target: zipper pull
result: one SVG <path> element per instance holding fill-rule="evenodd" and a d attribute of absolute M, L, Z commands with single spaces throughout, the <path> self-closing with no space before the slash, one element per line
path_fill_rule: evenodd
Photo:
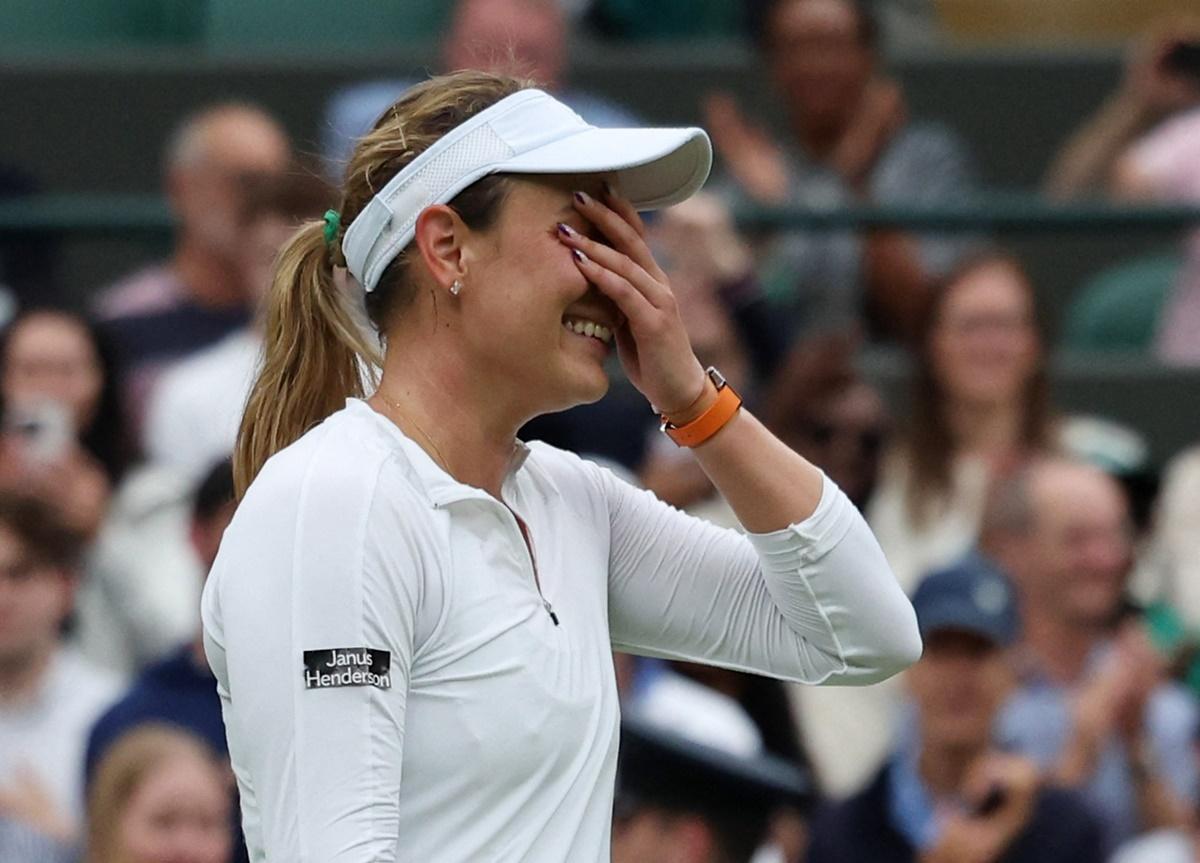
<path fill-rule="evenodd" d="M 549 601 L 543 598 L 542 602 L 544 607 L 555 626 L 559 626 L 559 620 Z"/>

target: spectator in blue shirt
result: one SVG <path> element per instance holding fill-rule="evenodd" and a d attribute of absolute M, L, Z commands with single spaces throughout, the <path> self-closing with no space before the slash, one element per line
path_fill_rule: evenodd
<path fill-rule="evenodd" d="M 1002 752 L 992 742 L 993 723 L 1013 683 L 1007 650 L 1018 634 L 1016 599 L 1006 579 L 981 557 L 971 557 L 951 569 L 933 574 L 919 585 L 912 599 L 925 647 L 923 656 L 907 673 L 915 708 L 915 729 L 864 791 L 818 815 L 813 826 L 808 863 L 906 863 L 919 860 L 923 863 L 1096 863 L 1102 859 L 1099 826 L 1075 794 L 1043 786 L 1036 766 L 1030 760 Z"/>
<path fill-rule="evenodd" d="M 998 733 L 1007 746 L 1036 760 L 1057 782 L 1080 790 L 1102 818 L 1107 849 L 1146 831 L 1183 825 L 1198 801 L 1198 777 L 1192 742 L 1199 715 L 1193 696 L 1166 678 L 1166 661 L 1154 650 L 1138 615 L 1124 612 L 1124 593 L 1132 562 L 1132 533 L 1126 498 L 1117 482 L 1093 467 L 1059 458 L 1036 461 L 998 483 L 985 510 L 982 544 L 1013 578 L 1020 598 L 1024 635 L 1018 649 L 1019 686 L 1000 719 Z"/>

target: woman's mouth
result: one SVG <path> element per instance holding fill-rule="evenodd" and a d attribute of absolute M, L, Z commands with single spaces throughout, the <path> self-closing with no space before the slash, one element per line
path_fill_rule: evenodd
<path fill-rule="evenodd" d="M 575 334 L 596 339 L 606 345 L 611 343 L 613 334 L 611 328 L 595 321 L 573 316 L 565 316 L 563 320 L 563 327 Z"/>

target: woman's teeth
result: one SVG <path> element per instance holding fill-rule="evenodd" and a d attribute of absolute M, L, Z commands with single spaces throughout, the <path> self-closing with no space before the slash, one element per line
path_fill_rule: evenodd
<path fill-rule="evenodd" d="M 569 330 L 577 334 L 595 338 L 606 344 L 610 343 L 612 338 L 612 333 L 609 328 L 591 321 L 586 321 L 574 319 L 564 319 L 563 324 Z"/>

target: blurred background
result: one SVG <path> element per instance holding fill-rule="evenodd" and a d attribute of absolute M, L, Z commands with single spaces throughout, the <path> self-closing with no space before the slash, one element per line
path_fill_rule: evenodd
<path fill-rule="evenodd" d="M 729 672 L 616 656 L 626 715 L 639 721 L 613 828 L 615 861 L 1197 861 L 1200 784 L 1200 9 L 1195 0 L 172 0 L 0 0 L 0 861 L 243 860 L 219 707 L 197 640 L 199 591 L 233 507 L 227 458 L 259 355 L 258 310 L 275 254 L 297 224 L 337 205 L 341 173 L 355 142 L 409 85 L 439 71 L 470 67 L 516 72 L 539 81 L 595 125 L 701 125 L 710 132 L 718 158 L 705 193 L 650 220 L 651 245 L 669 274 L 700 360 L 718 365 L 761 418 L 838 482 L 868 517 L 902 586 L 915 597 L 927 653 L 908 675 L 867 690 L 805 689 Z M 532 422 L 524 433 L 603 461 L 674 505 L 735 529 L 736 521 L 692 460 L 657 433 L 645 403 L 613 364 L 613 389 L 603 402 Z"/>

